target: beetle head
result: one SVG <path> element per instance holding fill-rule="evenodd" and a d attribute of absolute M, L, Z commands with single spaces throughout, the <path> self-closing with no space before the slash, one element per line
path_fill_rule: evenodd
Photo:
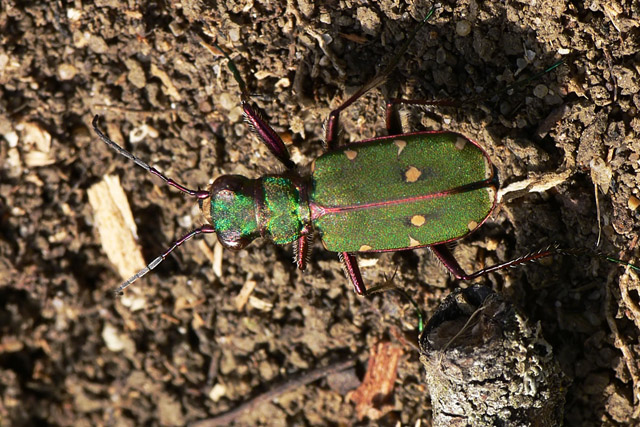
<path fill-rule="evenodd" d="M 236 249 L 243 248 L 260 235 L 256 216 L 255 181 L 239 175 L 223 175 L 216 179 L 209 189 L 209 197 L 200 201 L 200 206 L 207 221 L 213 225 L 219 240 L 225 248 Z"/>

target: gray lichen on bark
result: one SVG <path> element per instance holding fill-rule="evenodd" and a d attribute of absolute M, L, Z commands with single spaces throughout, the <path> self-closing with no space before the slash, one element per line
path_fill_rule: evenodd
<path fill-rule="evenodd" d="M 444 301 L 430 320 L 420 338 L 421 360 L 426 370 L 427 382 L 432 401 L 434 426 L 556 426 L 562 424 L 565 393 L 569 382 L 554 358 L 552 348 L 542 335 L 539 323 L 531 324 L 508 302 L 500 295 L 483 286 L 475 286 L 455 291 Z"/>

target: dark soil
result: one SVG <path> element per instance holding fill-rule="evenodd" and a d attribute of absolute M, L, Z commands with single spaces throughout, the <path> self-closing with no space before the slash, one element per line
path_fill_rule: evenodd
<path fill-rule="evenodd" d="M 432 4 L 424 2 L 330 0 L 319 6 L 310 1 L 265 1 L 79 2 L 23 2 L 3 0 L 0 12 L 0 425 L 180 425 L 211 417 L 299 372 L 352 356 L 358 359 L 355 369 L 308 385 L 264 403 L 236 420 L 240 424 L 353 424 L 359 422 L 347 392 L 362 380 L 370 347 L 385 338 L 404 346 L 390 412 L 380 420 L 363 419 L 362 423 L 430 425 L 430 401 L 415 347 L 415 315 L 402 298 L 392 292 L 365 299 L 354 296 L 335 255 L 314 244 L 308 270 L 301 274 L 291 262 L 292 250 L 259 240 L 239 252 L 224 251 L 221 277 L 214 275 L 209 255 L 195 240 L 187 243 L 118 299 L 110 292 L 123 280 L 103 249 L 86 191 L 108 174 L 119 176 L 134 215 L 145 260 L 152 260 L 182 234 L 203 221 L 194 202 L 107 148 L 89 126 L 95 113 L 103 116 L 99 123 L 112 138 L 186 186 L 203 187 L 222 173 L 253 177 L 283 169 L 250 132 L 239 113 L 239 89 L 223 59 L 200 43 L 214 41 L 231 52 L 254 97 L 275 129 L 289 141 L 295 162 L 306 165 L 323 152 L 323 123 L 330 111 L 387 63 Z M 482 229 L 460 242 L 454 251 L 468 272 L 557 242 L 568 247 L 595 248 L 601 226 L 601 251 L 630 261 L 638 257 L 640 158 L 640 5 L 630 0 L 579 2 L 471 2 L 443 2 L 388 80 L 342 115 L 343 139 L 353 141 L 383 134 L 385 96 L 459 100 L 460 108 L 410 109 L 411 129 L 452 129 L 479 141 L 495 162 L 503 184 L 554 181 L 544 192 L 510 193 Z M 638 280 L 614 264 L 591 257 L 554 257 L 553 261 L 500 272 L 479 280 L 504 294 L 543 329 L 572 385 L 568 388 L 565 423 L 574 426 L 638 423 Z M 363 273 L 369 285 L 391 276 L 429 313 L 457 284 L 426 250 L 369 255 Z M 540 72 L 563 57 L 568 62 L 521 89 L 491 96 L 513 82 Z M 248 280 L 257 282 L 252 301 L 237 311 L 235 298 Z M 134 144 L 129 135 L 144 131 L 149 135 Z M 205 240 L 212 249 L 217 239 L 209 234 Z M 134 295 L 140 304 L 136 311 L 129 306 Z"/>

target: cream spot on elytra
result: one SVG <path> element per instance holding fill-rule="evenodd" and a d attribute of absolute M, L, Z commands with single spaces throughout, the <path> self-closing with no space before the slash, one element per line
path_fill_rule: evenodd
<path fill-rule="evenodd" d="M 406 170 L 405 174 L 405 178 L 406 182 L 416 182 L 422 173 L 422 172 L 415 167 L 411 166 Z"/>
<path fill-rule="evenodd" d="M 414 215 L 411 219 L 411 223 L 415 226 L 419 227 L 423 225 L 426 221 L 425 217 L 421 215 Z"/>
<path fill-rule="evenodd" d="M 394 146 L 395 144 L 398 148 L 398 150 L 397 155 L 400 156 L 400 155 L 406 146 L 407 144 L 407 142 L 403 140 L 401 140 L 397 139 L 399 140 L 394 140 Z"/>
<path fill-rule="evenodd" d="M 349 160 L 354 160 L 357 156 L 357 151 L 353 150 L 345 150 L 344 153 Z"/>

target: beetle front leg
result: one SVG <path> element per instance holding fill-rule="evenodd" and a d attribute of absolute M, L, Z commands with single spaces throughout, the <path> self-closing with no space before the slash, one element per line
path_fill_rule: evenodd
<path fill-rule="evenodd" d="M 289 169 L 293 169 L 295 167 L 295 163 L 291 160 L 289 152 L 284 143 L 280 137 L 263 118 L 258 107 L 253 105 L 246 101 L 242 101 L 242 105 L 245 119 L 249 124 L 252 130 L 257 134 L 260 139 L 267 147 L 272 154 Z"/>
<path fill-rule="evenodd" d="M 212 44 L 228 59 L 228 67 L 239 86 L 241 91 L 242 105 L 245 119 L 260 139 L 267 147 L 271 153 L 289 169 L 293 169 L 295 165 L 291 159 L 288 150 L 280 137 L 264 119 L 258 107 L 249 102 L 250 96 L 245 82 L 241 74 L 230 55 L 216 43 Z"/>
<path fill-rule="evenodd" d="M 354 255 L 347 252 L 339 252 L 338 254 L 339 258 L 342 263 L 345 273 L 351 282 L 354 287 L 356 293 L 361 296 L 367 296 L 367 291 L 362 278 L 358 264 L 357 259 Z"/>

